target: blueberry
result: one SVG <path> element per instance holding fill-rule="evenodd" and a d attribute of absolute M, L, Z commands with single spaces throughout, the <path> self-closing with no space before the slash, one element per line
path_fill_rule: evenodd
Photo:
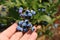
<path fill-rule="evenodd" d="M 23 7 L 20 7 L 19 10 L 23 10 Z"/>
<path fill-rule="evenodd" d="M 29 22 L 29 20 L 26 19 L 25 22 L 27 25 Z"/>
<path fill-rule="evenodd" d="M 30 12 L 26 11 L 26 15 L 28 15 L 28 13 Z"/>
<path fill-rule="evenodd" d="M 22 13 L 23 9 L 21 6 L 19 9 L 19 13 Z"/>
<path fill-rule="evenodd" d="M 32 26 L 31 31 L 34 31 L 36 29 L 33 27 Z"/>
<path fill-rule="evenodd" d="M 23 24 L 24 21 L 20 21 L 19 24 Z"/>
<path fill-rule="evenodd" d="M 28 16 L 32 16 L 32 14 L 30 13 L 28 13 Z"/>
<path fill-rule="evenodd" d="M 24 23 L 22 25 L 23 27 L 27 25 L 28 24 Z"/>
<path fill-rule="evenodd" d="M 34 15 L 37 13 L 33 10 L 31 10 L 31 13 Z"/>
<path fill-rule="evenodd" d="M 30 12 L 30 10 L 26 10 L 25 16 L 26 14 L 27 16 Z"/>
<path fill-rule="evenodd" d="M 30 21 L 27 19 L 26 18 L 25 23 Z"/>
<path fill-rule="evenodd" d="M 31 13 L 34 15 L 37 13 L 35 11 Z"/>
<path fill-rule="evenodd" d="M 19 10 L 19 13 L 22 13 L 23 10 Z"/>
<path fill-rule="evenodd" d="M 30 10 L 26 10 L 26 12 L 30 13 Z"/>
<path fill-rule="evenodd" d="M 23 31 L 23 28 L 19 26 L 16 28 L 16 29 L 20 31 Z"/>
<path fill-rule="evenodd" d="M 31 27 L 32 27 L 32 24 L 30 23 L 26 26 Z"/>
<path fill-rule="evenodd" d="M 44 8 L 42 8 L 42 12 L 46 11 L 46 9 Z"/>
<path fill-rule="evenodd" d="M 27 19 L 31 19 L 32 15 L 31 13 L 27 13 L 29 14 L 24 14 L 26 20 Z"/>
<path fill-rule="evenodd" d="M 24 28 L 23 31 L 26 32 L 29 30 L 26 28 Z"/>
<path fill-rule="evenodd" d="M 31 17 L 32 15 L 33 14 L 27 11 L 25 12 L 27 13 L 24 13 L 25 18 L 28 19 L 28 17 Z"/>

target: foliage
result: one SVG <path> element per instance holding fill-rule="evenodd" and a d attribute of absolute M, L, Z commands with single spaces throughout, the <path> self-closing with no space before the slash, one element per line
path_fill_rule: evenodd
<path fill-rule="evenodd" d="M 57 8 L 57 3 L 56 4 L 52 3 L 52 1 L 49 1 L 49 2 L 43 2 L 43 0 L 33 0 L 33 1 L 31 0 L 28 1 L 28 0 L 8 0 L 8 1 L 1 1 L 5 3 L 3 5 L 6 5 L 8 9 L 9 8 L 9 13 L 13 15 L 12 17 L 15 16 L 13 15 L 14 12 L 13 11 L 14 6 L 17 6 L 17 9 L 22 5 L 25 8 L 33 9 L 36 10 L 37 13 L 35 17 L 36 19 L 41 18 L 39 16 L 41 16 L 41 15 L 50 14 L 51 16 L 54 16 L 55 12 L 58 10 L 56 8 Z M 39 8 L 46 8 L 46 12 L 42 12 L 42 11 L 38 12 L 38 10 Z M 19 15 L 18 15 L 18 11 L 16 15 L 17 15 L 16 18 L 18 18 Z M 12 10 L 10 10 L 11 8 Z M 38 17 L 37 15 L 39 15 Z M 16 13 L 16 11 L 15 12 Z M 2 3 L 1 3 L 2 4 Z M 12 12 L 11 11 L 12 11 Z M 10 13 L 11 12 L 11 13 Z M 39 14 L 38 14 L 39 13 Z"/>

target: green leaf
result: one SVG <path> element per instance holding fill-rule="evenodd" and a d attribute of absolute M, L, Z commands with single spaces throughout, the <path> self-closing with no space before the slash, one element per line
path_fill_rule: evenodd
<path fill-rule="evenodd" d="M 52 23 L 52 21 L 51 17 L 50 17 L 46 15 L 42 15 L 41 17 L 40 15 L 40 20 L 47 21 L 48 23 Z"/>

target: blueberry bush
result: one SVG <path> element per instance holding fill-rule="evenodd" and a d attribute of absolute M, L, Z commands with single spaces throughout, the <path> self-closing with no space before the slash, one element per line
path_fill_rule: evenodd
<path fill-rule="evenodd" d="M 53 34 L 51 30 L 51 28 L 53 28 L 54 22 L 56 19 L 60 19 L 60 15 L 59 16 L 55 16 L 55 15 L 58 12 L 58 7 L 60 5 L 60 0 L 34 0 L 32 1 L 32 0 L 0 0 L 0 29 L 4 29 L 5 28 L 5 29 L 14 23 L 14 22 L 16 22 L 16 21 L 18 22 L 21 21 L 22 19 L 26 19 L 27 17 L 26 17 L 26 14 L 28 14 L 29 16 L 28 18 L 29 20 L 32 23 L 32 25 L 41 25 L 42 27 L 41 30 L 39 29 L 37 30 L 38 35 L 42 36 L 41 35 L 48 35 L 48 36 L 51 36 Z M 19 13 L 19 10 L 22 11 L 22 13 L 24 13 L 24 14 L 21 14 Z M 30 12 L 30 14 L 27 13 Z M 20 8 L 21 6 L 22 8 Z M 3 25 L 4 27 L 2 27 Z M 3 5 L 1 6 L 1 5 Z M 27 12 L 27 11 L 29 11 Z M 31 14 L 31 13 L 33 13 Z M 21 15 L 23 15 L 21 16 Z M 30 17 L 32 17 L 30 18 Z M 22 10 L 23 10 L 23 11 Z M 26 13 L 26 14 L 25 13 Z M 11 24 L 12 23 L 12 24 Z"/>

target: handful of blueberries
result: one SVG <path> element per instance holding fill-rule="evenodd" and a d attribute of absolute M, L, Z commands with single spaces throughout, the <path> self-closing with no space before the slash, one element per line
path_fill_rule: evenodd
<path fill-rule="evenodd" d="M 26 31 L 31 30 L 33 32 L 35 29 L 31 23 L 30 24 L 29 20 L 25 19 L 25 20 L 20 21 L 18 24 L 17 30 L 23 32 L 28 32 Z"/>
<path fill-rule="evenodd" d="M 31 10 L 27 9 L 23 14 L 23 7 L 20 7 L 19 10 L 20 17 L 24 16 L 23 17 L 24 20 L 20 21 L 19 21 L 18 25 L 17 30 L 23 32 L 27 32 L 29 30 L 33 31 L 32 32 L 36 29 L 34 27 L 29 21 L 33 15 L 35 15 L 37 13 L 33 10 Z M 44 25 L 45 27 L 48 23 L 45 21 L 43 21 L 38 24 L 40 25 Z M 45 11 L 45 9 L 41 10 L 44 11 Z"/>

